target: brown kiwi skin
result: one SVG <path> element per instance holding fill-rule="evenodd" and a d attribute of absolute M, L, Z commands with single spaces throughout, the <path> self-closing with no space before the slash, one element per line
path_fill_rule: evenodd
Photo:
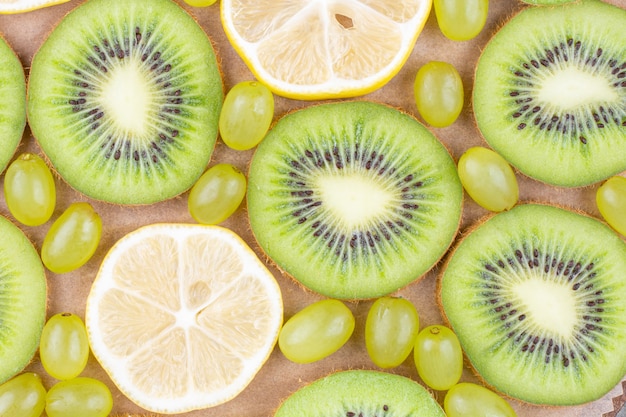
<path fill-rule="evenodd" d="M 476 229 L 488 220 L 498 214 L 493 212 L 485 215 L 477 220 L 457 235 L 460 236 L 455 243 L 453 248 L 446 253 L 445 259 L 437 276 L 436 281 L 435 300 L 445 325 L 451 328 L 451 323 L 444 310 L 441 295 L 441 289 L 443 276 L 448 264 L 452 258 L 456 249 L 462 241 Z M 563 406 L 544 404 L 539 405 L 520 399 L 512 397 L 487 382 L 476 369 L 463 350 L 464 365 L 479 382 L 481 384 L 487 388 L 497 393 L 508 401 L 516 401 L 534 406 L 540 406 L 541 408 L 554 409 L 562 408 Z M 516 205 L 535 204 L 559 208 L 600 221 L 598 218 L 586 212 L 581 209 L 569 207 L 563 204 L 553 203 L 547 203 L 534 200 L 519 201 Z"/>
<path fill-rule="evenodd" d="M 314 291 L 306 287 L 278 265 L 273 260 L 260 246 L 255 236 L 252 248 L 261 257 L 265 264 L 277 270 L 281 276 L 286 276 L 297 285 L 299 289 L 309 294 L 316 294 Z M 359 102 L 367 102 L 382 105 L 400 112 L 412 118 L 427 128 L 437 139 L 450 155 L 453 155 L 449 146 L 436 135 L 429 127 L 425 125 L 411 113 L 400 107 L 391 105 L 377 100 L 357 98 L 341 100 L 342 103 Z M 452 239 L 449 245 L 440 257 L 433 265 L 433 269 L 438 266 L 447 255 L 449 250 L 455 242 L 458 237 L 463 218 L 466 199 L 464 192 L 461 201 L 460 215 L 456 227 L 457 232 L 455 238 Z M 269 130 L 271 130 L 278 121 L 284 117 L 298 111 L 302 108 L 294 108 L 285 112 L 279 116 L 275 115 Z M 246 192 L 246 230 L 250 235 L 254 236 L 247 211 L 247 201 L 248 195 Z M 400 291 L 416 283 L 426 276 L 428 271 L 420 277 L 398 289 L 394 292 Z M 368 299 L 344 299 L 343 301 L 351 303 L 372 300 L 379 297 L 372 297 Z M 250 167 L 253 157 L 251 157 L 248 162 L 246 168 L 246 176 L 249 176 Z M 325 105 L 324 101 L 307 107 Z"/>

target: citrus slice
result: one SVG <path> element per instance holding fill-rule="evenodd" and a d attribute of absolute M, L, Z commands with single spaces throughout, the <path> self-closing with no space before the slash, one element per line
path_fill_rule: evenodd
<path fill-rule="evenodd" d="M 248 385 L 268 358 L 276 343 L 283 312 L 281 292 L 273 276 L 240 237 L 230 230 L 217 226 L 182 224 L 156 224 L 142 227 L 120 239 L 105 257 L 87 299 L 85 319 L 92 352 L 118 388 L 132 401 L 146 410 L 161 413 L 179 413 L 218 405 L 235 397 Z"/>
<path fill-rule="evenodd" d="M 8 14 L 21 13 L 30 11 L 67 2 L 68 0 L 0 0 L 0 14 Z"/>
<path fill-rule="evenodd" d="M 312 2 L 307 0 L 221 0 L 221 20 L 228 39 L 256 77 L 279 95 L 297 99 L 320 99 L 350 97 L 365 94 L 383 86 L 398 72 L 410 54 L 430 12 L 432 0 L 320 0 Z"/>

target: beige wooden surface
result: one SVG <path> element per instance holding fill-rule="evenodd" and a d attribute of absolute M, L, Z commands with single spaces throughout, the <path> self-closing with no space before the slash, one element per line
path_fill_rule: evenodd
<path fill-rule="evenodd" d="M 447 39 L 440 33 L 432 13 L 404 68 L 382 89 L 363 97 L 395 106 L 417 116 L 412 87 L 417 68 L 431 60 L 443 60 L 454 64 L 461 74 L 465 87 L 466 100 L 464 112 L 452 127 L 431 130 L 447 146 L 455 160 L 470 146 L 484 144 L 474 124 L 469 97 L 471 92 L 473 70 L 481 49 L 498 27 L 522 5 L 516 0 L 491 0 L 488 22 L 482 33 L 472 41 L 454 42 Z M 63 275 L 48 273 L 49 291 L 48 316 L 64 311 L 69 311 L 84 317 L 85 301 L 100 262 L 111 245 L 124 235 L 142 225 L 158 222 L 193 222 L 186 205 L 187 193 L 168 201 L 144 207 L 121 207 L 90 200 L 74 191 L 57 178 L 58 203 L 52 220 L 41 227 L 21 227 L 39 249 L 50 223 L 73 201 L 90 201 L 103 218 L 104 233 L 98 251 L 88 264 L 76 271 Z M 356 316 L 357 323 L 354 335 L 340 351 L 317 363 L 302 365 L 291 363 L 276 348 L 262 370 L 242 394 L 224 405 L 188 413 L 184 416 L 257 417 L 270 416 L 281 400 L 303 385 L 332 371 L 351 368 L 375 368 L 366 354 L 363 331 L 365 320 L 371 301 L 348 304 Z M 14 48 L 26 68 L 46 35 L 65 13 L 81 3 L 74 0 L 64 4 L 23 14 L 0 16 L 0 31 Z M 219 3 L 204 9 L 191 8 L 177 1 L 195 16 L 213 42 L 220 58 L 226 91 L 237 82 L 253 78 L 251 74 L 225 38 L 219 19 Z M 547 186 L 519 175 L 521 201 L 535 201 L 558 204 L 585 211 L 595 216 L 599 216 L 594 202 L 596 186 L 578 189 L 559 189 Z M 621 387 L 617 387 L 602 399 L 590 404 L 564 408 L 550 408 L 528 405 L 510 400 L 519 417 L 600 417 L 613 409 L 611 398 L 622 394 Z M 434 268 L 428 275 L 397 293 L 415 303 L 420 315 L 421 327 L 441 322 L 441 316 L 435 302 L 435 279 L 438 269 Z M 306 291 L 270 266 L 282 289 L 286 319 L 300 309 L 321 297 Z M 114 398 L 114 413 L 146 413 L 120 394 L 92 356 L 83 375 L 99 378 L 111 386 Z M 218 140 L 211 163 L 231 162 L 245 171 L 253 151 L 239 152 L 231 150 Z M 255 244 L 248 227 L 244 203 L 234 216 L 222 224 L 238 233 L 255 248 Z M 461 232 L 487 212 L 466 197 Z M 276 98 L 275 120 L 288 111 L 315 103 Z M 419 379 L 410 357 L 402 366 L 388 371 Z M 40 152 L 28 129 L 17 153 L 28 150 Z M 56 382 L 46 375 L 36 357 L 28 369 L 43 374 L 46 389 Z M 0 193 L 0 214 L 10 217 L 2 193 Z M 626 0 L 610 0 L 614 4 L 626 9 Z M 470 371 L 466 370 L 462 380 L 475 381 Z M 443 393 L 433 393 L 441 400 Z"/>

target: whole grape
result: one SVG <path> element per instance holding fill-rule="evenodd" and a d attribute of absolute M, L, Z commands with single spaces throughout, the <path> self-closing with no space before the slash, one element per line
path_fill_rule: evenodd
<path fill-rule="evenodd" d="M 227 93 L 221 111 L 219 119 L 219 129 L 221 138 L 226 145 L 235 150 L 247 150 L 256 146 L 266 135 L 274 115 L 274 99 L 270 90 L 263 84 L 257 81 L 245 81 L 237 84 Z"/>
<path fill-rule="evenodd" d="M 516 204 L 519 198 L 519 187 L 514 171 L 505 159 L 493 150 L 478 146 L 470 148 L 461 155 L 458 162 L 458 174 L 464 189 L 475 202 L 487 210 L 498 212 L 510 209 Z"/>
<path fill-rule="evenodd" d="M 474 417 L 478 416 L 501 417 L 516 417 L 516 413 L 506 400 L 494 392 L 478 384 L 463 382 L 451 387 L 444 397 L 444 411 L 448 417 Z"/>
<path fill-rule="evenodd" d="M 84 369 L 87 363 L 89 354 L 89 347 L 86 329 L 84 324 L 81 318 L 74 314 L 65 312 L 53 315 L 45 324 L 41 335 L 40 344 L 40 358 L 43 366 L 47 373 L 53 377 L 60 380 L 67 380 L 78 376 Z"/>
<path fill-rule="evenodd" d="M 41 257 L 44 264 L 50 271 L 61 274 L 72 271 L 85 264 L 94 254 L 99 244 L 102 233 L 102 222 L 100 217 L 88 202 L 75 202 L 70 205 L 55 221 L 48 231 L 44 239 L 41 250 Z"/>
<path fill-rule="evenodd" d="M 380 297 L 371 306 L 366 319 L 365 330 L 365 339 L 367 351 L 373 363 L 382 368 L 392 368 L 400 365 L 409 355 L 412 349 L 419 330 L 419 318 L 416 308 L 409 300 L 395 297 Z"/>
<path fill-rule="evenodd" d="M 9 165 L 5 174 L 4 185 L 4 193 L 7 206 L 12 215 L 21 223 L 27 226 L 37 226 L 46 223 L 51 217 L 54 211 L 56 203 L 56 187 L 51 171 L 43 159 L 34 153 L 23 153 Z"/>
<path fill-rule="evenodd" d="M 422 66 L 418 71 L 414 83 L 414 96 L 418 112 L 428 124 L 434 127 L 446 127 L 454 123 L 462 111 L 464 100 L 463 84 L 460 75 L 454 66 L 446 62 L 436 61 L 431 61 Z"/>
<path fill-rule="evenodd" d="M 447 327 L 442 325 L 431 325 L 420 331 L 415 340 L 414 351 L 414 361 L 419 375 L 426 385 L 435 390 L 447 390 L 457 383 L 460 379 L 463 369 L 463 355 L 461 346 L 455 333 Z"/>
<path fill-rule="evenodd" d="M 287 359 L 297 363 L 311 363 L 326 357 L 340 349 L 349 339 L 353 332 L 355 325 L 355 318 L 351 311 L 343 302 L 333 299 L 326 299 L 314 303 L 302 309 L 285 322 L 279 334 L 278 344 L 281 351 Z"/>
<path fill-rule="evenodd" d="M 204 224 L 217 224 L 222 222 L 232 215 L 241 204 L 245 195 L 247 181 L 245 176 L 239 169 L 232 165 L 227 163 L 220 163 L 208 169 L 199 179 L 194 185 L 190 191 L 188 198 L 188 209 L 193 218 L 198 222 Z"/>
<path fill-rule="evenodd" d="M 17 375 L 0 386 L 0 416 L 5 417 L 39 417 L 42 413 L 45 407 L 46 391 L 42 383 L 40 376 L 31 372 L 27 372 Z"/>

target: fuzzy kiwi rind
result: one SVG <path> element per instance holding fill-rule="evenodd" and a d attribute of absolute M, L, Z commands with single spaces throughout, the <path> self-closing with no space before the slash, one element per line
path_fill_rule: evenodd
<path fill-rule="evenodd" d="M 526 7 L 512 18 L 494 35 L 481 54 L 476 68 L 473 92 L 473 108 L 478 127 L 488 144 L 524 174 L 547 184 L 566 187 L 586 186 L 598 182 L 626 169 L 626 78 L 626 38 L 622 35 L 626 22 L 626 10 L 597 0 L 582 0 L 553 7 Z"/>
<path fill-rule="evenodd" d="M 520 0 L 524 3 L 539 6 L 551 6 L 558 5 L 566 3 L 569 3 L 578 0 Z"/>
<path fill-rule="evenodd" d="M 317 105 L 290 113 L 279 120 L 256 149 L 248 171 L 247 207 L 253 236 L 267 256 L 304 287 L 329 297 L 344 299 L 368 299 L 391 293 L 420 278 L 441 258 L 454 239 L 460 223 L 463 193 L 454 162 L 447 150 L 424 126 L 411 116 L 386 105 L 364 101 L 349 101 Z"/>
<path fill-rule="evenodd" d="M 223 99 L 223 85 L 218 61 L 210 39 L 200 26 L 182 7 L 170 0 L 88 0 L 68 13 L 52 31 L 35 54 L 30 69 L 27 93 L 27 116 L 33 135 L 56 171 L 73 188 L 94 199 L 113 203 L 133 205 L 148 204 L 169 199 L 189 189 L 208 165 L 217 138 L 219 114 Z"/>
<path fill-rule="evenodd" d="M 406 377 L 379 371 L 369 370 L 347 370 L 335 372 L 316 380 L 294 392 L 284 400 L 275 412 L 273 417 L 321 417 L 328 416 L 353 417 L 445 417 L 444 411 L 428 391 L 418 383 Z"/>
<path fill-rule="evenodd" d="M 0 216 L 0 358 L 0 384 L 4 383 L 24 369 L 32 359 L 39 345 L 40 336 L 45 322 L 47 305 L 47 284 L 45 270 L 36 249 L 23 231 L 5 217 Z"/>
<path fill-rule="evenodd" d="M 438 279 L 438 301 L 445 319 L 458 336 L 469 363 L 480 379 L 495 390 L 528 403 L 548 405 L 575 405 L 594 401 L 609 392 L 626 373 L 626 244 L 605 224 L 586 214 L 550 205 L 526 203 L 516 206 L 510 211 L 488 216 L 473 226 L 449 253 Z"/>
<path fill-rule="evenodd" d="M 26 124 L 26 80 L 24 70 L 21 62 L 11 46 L 1 34 L 0 36 L 0 61 L 2 64 L 0 68 L 0 103 L 0 173 L 2 173 L 8 165 L 16 150 L 22 138 Z"/>

